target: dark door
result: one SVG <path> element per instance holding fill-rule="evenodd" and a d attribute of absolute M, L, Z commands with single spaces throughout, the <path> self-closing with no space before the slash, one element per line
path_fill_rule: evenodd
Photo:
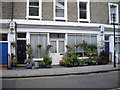
<path fill-rule="evenodd" d="M 23 64 L 25 59 L 26 59 L 26 52 L 25 54 L 26 48 L 26 40 L 17 40 L 17 59 L 19 64 Z"/>
<path fill-rule="evenodd" d="M 109 42 L 105 42 L 105 51 L 107 55 L 108 60 L 109 58 Z"/>
<path fill-rule="evenodd" d="M 0 43 L 0 63 L 7 63 L 8 59 L 8 43 Z"/>

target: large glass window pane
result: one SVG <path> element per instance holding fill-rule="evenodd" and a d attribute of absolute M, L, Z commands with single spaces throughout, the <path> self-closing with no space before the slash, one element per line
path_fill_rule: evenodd
<path fill-rule="evenodd" d="M 80 11 L 80 17 L 79 18 L 83 19 L 87 19 L 87 15 L 86 11 Z"/>
<path fill-rule="evenodd" d="M 87 19 L 87 2 L 79 2 L 79 18 L 82 19 Z"/>
<path fill-rule="evenodd" d="M 56 42 L 57 41 L 51 41 L 52 49 L 52 53 L 57 53 Z"/>
<path fill-rule="evenodd" d="M 39 16 L 39 8 L 35 7 L 29 7 L 29 15 L 32 16 Z"/>
<path fill-rule="evenodd" d="M 44 57 L 42 56 L 46 53 L 47 41 L 47 35 L 45 34 L 31 34 L 31 39 L 30 37 L 31 41 L 31 44 L 33 52 L 32 53 L 34 57 L 35 58 Z M 37 46 L 37 44 L 42 44 L 42 46 L 40 50 Z"/>
<path fill-rule="evenodd" d="M 77 45 L 82 43 L 82 35 L 77 35 L 76 38 L 76 43 Z M 79 46 L 77 49 L 77 52 L 81 52 L 82 51 L 82 47 Z"/>
<path fill-rule="evenodd" d="M 29 5 L 32 6 L 39 6 L 39 0 L 29 0 Z"/>
<path fill-rule="evenodd" d="M 116 43 L 115 44 L 115 49 L 117 53 L 120 53 L 120 42 Z"/>
<path fill-rule="evenodd" d="M 64 41 L 59 41 L 59 53 L 63 53 L 64 51 L 64 46 L 65 48 L 64 44 Z"/>
<path fill-rule="evenodd" d="M 88 3 L 84 2 L 80 2 L 79 5 L 80 10 L 86 10 L 86 4 Z"/>
<path fill-rule="evenodd" d="M 37 47 L 38 41 L 38 34 L 32 34 L 30 40 L 31 38 L 31 42 L 32 54 L 34 57 L 34 58 L 38 58 L 38 51 Z"/>
<path fill-rule="evenodd" d="M 57 17 L 64 17 L 64 0 L 56 0 L 56 1 L 55 5 L 56 3 L 55 8 L 56 8 L 55 11 L 56 14 L 54 15 Z"/>
<path fill-rule="evenodd" d="M 56 9 L 56 17 L 64 17 L 64 9 Z"/>
<path fill-rule="evenodd" d="M 93 44 L 97 45 L 97 36 L 91 36 L 91 44 Z"/>
<path fill-rule="evenodd" d="M 83 40 L 89 44 L 90 44 L 90 36 L 88 35 L 84 35 L 83 38 Z"/>
<path fill-rule="evenodd" d="M 43 44 L 42 45 L 40 52 L 40 56 L 43 57 L 43 55 L 47 54 L 46 53 L 47 41 L 47 34 L 39 34 L 39 44 Z"/>
<path fill-rule="evenodd" d="M 68 46 L 70 46 L 72 50 L 75 50 L 75 44 L 76 38 L 75 40 L 75 35 L 69 35 L 68 38 Z"/>

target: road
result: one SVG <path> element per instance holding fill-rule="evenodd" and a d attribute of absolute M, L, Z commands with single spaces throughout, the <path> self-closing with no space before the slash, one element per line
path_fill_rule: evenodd
<path fill-rule="evenodd" d="M 2 80 L 2 84 L 3 88 L 117 88 L 118 86 L 118 72 L 116 71 L 113 72 L 101 73 L 88 74 L 84 75 L 76 75 L 60 76 L 56 76 L 46 77 L 42 77 L 26 78 L 22 78 L 6 79 Z"/>

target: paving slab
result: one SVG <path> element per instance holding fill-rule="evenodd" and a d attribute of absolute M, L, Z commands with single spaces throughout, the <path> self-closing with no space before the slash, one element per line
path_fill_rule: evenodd
<path fill-rule="evenodd" d="M 61 67 L 57 68 L 53 67 L 55 68 L 50 68 L 34 69 L 28 69 L 16 70 L 18 69 L 14 70 L 2 70 L 2 75 L 1 73 L 0 77 L 5 78 L 19 78 L 34 77 L 38 77 L 42 76 L 40 77 L 47 76 L 54 76 L 63 75 L 67 75 L 82 74 L 97 73 L 103 72 L 114 71 L 119 71 L 120 69 L 118 63 L 115 69 L 113 66 L 114 65 L 108 64 L 110 65 L 101 65 L 89 66 L 73 67 L 68 67 L 70 68 L 66 67 Z"/>

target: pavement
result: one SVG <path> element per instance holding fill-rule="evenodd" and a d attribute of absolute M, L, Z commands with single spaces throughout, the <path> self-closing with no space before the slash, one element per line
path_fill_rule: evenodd
<path fill-rule="evenodd" d="M 52 68 L 47 68 L 31 69 L 26 69 L 25 67 L 23 68 L 17 68 L 14 70 L 0 70 L 2 71 L 0 75 L 1 78 L 24 78 L 35 77 L 39 77 L 52 76 L 56 76 L 71 75 L 79 75 L 84 74 L 99 73 L 105 72 L 116 71 L 120 71 L 120 64 L 117 64 L 115 69 L 115 66 L 114 68 L 112 64 L 108 64 L 106 65 L 101 65 L 87 66 L 71 67 L 56 66 L 52 66 Z"/>

